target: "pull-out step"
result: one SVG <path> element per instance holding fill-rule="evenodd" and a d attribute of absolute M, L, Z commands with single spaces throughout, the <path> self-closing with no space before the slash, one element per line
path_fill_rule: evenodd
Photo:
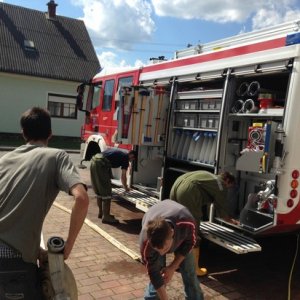
<path fill-rule="evenodd" d="M 261 251 L 261 247 L 256 241 L 237 232 L 231 229 L 215 223 L 209 222 L 201 222 L 200 227 L 200 231 L 202 236 L 207 239 L 237 254 L 243 254 L 251 252 L 256 252 Z"/>
<path fill-rule="evenodd" d="M 144 212 L 145 212 L 152 206 L 160 201 L 159 199 L 137 190 L 133 190 L 133 189 L 128 192 L 124 192 L 124 189 L 119 187 L 114 187 L 112 190 L 113 194 L 117 195 L 117 196 L 134 204 L 135 204 L 136 208 Z"/>

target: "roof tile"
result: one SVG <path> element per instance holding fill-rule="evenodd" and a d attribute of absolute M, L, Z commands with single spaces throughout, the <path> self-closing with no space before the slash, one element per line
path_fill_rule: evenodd
<path fill-rule="evenodd" d="M 30 9 L 4 3 L 0 3 L 0 71 L 34 76 L 80 82 L 88 80 L 98 72 L 100 68 L 99 62 L 90 38 L 83 21 L 61 16 L 56 16 L 55 20 L 48 19 L 45 13 L 40 11 Z M 28 40 L 33 41 L 36 50 L 27 50 L 24 44 L 24 40 Z"/>

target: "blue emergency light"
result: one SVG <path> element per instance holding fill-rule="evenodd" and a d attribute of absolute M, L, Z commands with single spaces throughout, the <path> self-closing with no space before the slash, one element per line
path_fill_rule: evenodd
<path fill-rule="evenodd" d="M 287 35 L 286 40 L 286 46 L 300 43 L 300 32 L 298 32 L 296 33 Z"/>

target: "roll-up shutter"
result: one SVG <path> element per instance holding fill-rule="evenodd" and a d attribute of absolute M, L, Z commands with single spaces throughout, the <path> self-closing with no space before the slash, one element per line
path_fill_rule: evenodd
<path fill-rule="evenodd" d="M 157 85 L 161 86 L 165 86 L 171 84 L 174 79 L 174 77 L 169 77 L 167 78 L 162 78 L 155 80 L 157 79 L 149 80 L 141 81 L 140 84 L 146 87 L 149 86 Z"/>
<path fill-rule="evenodd" d="M 223 70 L 218 70 L 209 72 L 197 73 L 187 75 L 177 76 L 177 78 L 176 78 L 178 82 L 200 81 L 207 81 L 215 79 L 218 79 L 223 77 L 226 76 L 227 70 L 225 69 L 226 70 L 221 69 Z"/>
<path fill-rule="evenodd" d="M 236 68 L 232 68 L 232 70 L 231 75 L 238 76 L 242 76 L 255 74 L 260 73 L 276 73 L 286 71 L 293 67 L 293 61 L 291 58 L 290 60 L 286 60 L 276 61 L 259 64 L 245 66 Z"/>

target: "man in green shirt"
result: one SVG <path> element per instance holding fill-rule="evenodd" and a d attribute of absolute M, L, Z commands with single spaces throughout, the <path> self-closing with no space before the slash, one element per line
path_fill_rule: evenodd
<path fill-rule="evenodd" d="M 232 218 L 228 201 L 226 201 L 228 188 L 233 187 L 235 182 L 235 178 L 232 174 L 225 172 L 219 175 L 215 175 L 209 172 L 201 170 L 201 171 L 188 172 L 178 177 L 172 187 L 170 194 L 170 199 L 174 200 L 188 208 L 196 221 L 196 227 L 199 232 L 200 221 L 202 217 L 202 206 L 213 203 L 218 216 L 230 222 L 235 223 L 236 221 Z M 199 258 L 199 246 L 193 249 L 196 265 L 197 276 L 201 276 L 206 275 L 207 271 L 205 268 L 199 268 L 198 264 Z"/>

